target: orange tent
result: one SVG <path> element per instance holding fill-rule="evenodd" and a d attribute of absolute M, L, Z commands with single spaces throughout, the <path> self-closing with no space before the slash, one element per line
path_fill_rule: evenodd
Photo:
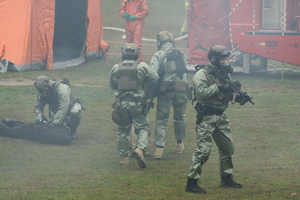
<path fill-rule="evenodd" d="M 87 60 L 98 58 L 104 58 L 106 52 L 110 46 L 104 40 L 101 6 L 101 0 L 12 0 L 0 0 L 0 61 L 8 63 L 8 70 L 15 71 L 21 71 L 47 69 L 48 70 L 58 69 L 77 65 Z"/>

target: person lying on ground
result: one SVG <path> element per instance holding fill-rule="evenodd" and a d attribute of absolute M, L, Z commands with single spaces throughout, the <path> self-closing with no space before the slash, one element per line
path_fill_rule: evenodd
<path fill-rule="evenodd" d="M 66 146 L 71 144 L 72 140 L 72 136 L 68 128 L 63 125 L 55 126 L 54 128 L 50 128 L 48 127 L 46 122 L 44 121 L 37 121 L 33 123 L 27 123 L 19 121 L 15 121 L 11 120 L 5 118 L 1 121 L 4 123 L 0 123 L 0 136 L 8 137 L 13 138 L 33 141 L 36 142 L 43 144 L 50 144 L 61 145 Z"/>

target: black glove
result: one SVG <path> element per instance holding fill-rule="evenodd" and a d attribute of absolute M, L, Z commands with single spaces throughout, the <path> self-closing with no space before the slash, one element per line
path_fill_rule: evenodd
<path fill-rule="evenodd" d="M 230 88 L 229 84 L 225 83 L 220 83 L 219 85 L 218 83 L 219 90 L 224 93 L 226 93 L 230 92 Z"/>
<path fill-rule="evenodd" d="M 239 88 L 241 88 L 241 84 L 239 80 L 237 80 L 233 83 Z"/>
<path fill-rule="evenodd" d="M 39 120 L 37 120 L 33 123 L 37 124 L 44 123 L 40 118 Z"/>
<path fill-rule="evenodd" d="M 48 123 L 48 119 L 44 116 L 42 116 L 42 119 L 39 119 L 34 122 L 36 123 Z"/>
<path fill-rule="evenodd" d="M 49 120 L 43 115 L 42 118 L 42 122 L 43 120 L 46 124 Z"/>
<path fill-rule="evenodd" d="M 161 79 L 161 77 L 165 76 L 165 74 L 166 74 L 164 69 L 160 68 L 158 71 L 158 75 Z"/>
<path fill-rule="evenodd" d="M 244 105 L 246 102 L 243 96 L 237 95 L 235 101 L 239 103 L 241 104 L 239 105 Z"/>
<path fill-rule="evenodd" d="M 50 122 L 51 123 L 46 123 L 46 125 L 47 127 L 52 129 L 56 127 L 57 125 Z"/>

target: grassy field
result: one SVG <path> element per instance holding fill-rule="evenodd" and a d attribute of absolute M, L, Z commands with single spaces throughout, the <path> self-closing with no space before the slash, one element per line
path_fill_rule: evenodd
<path fill-rule="evenodd" d="M 253 97 L 255 105 L 247 104 L 243 106 L 236 105 L 230 105 L 227 111 L 230 122 L 235 145 L 235 153 L 233 158 L 235 166 L 234 178 L 245 186 L 241 189 L 229 189 L 219 188 L 218 161 L 218 152 L 215 144 L 209 160 L 204 166 L 201 186 L 207 190 L 208 194 L 200 195 L 184 192 L 187 174 L 192 154 L 195 148 L 195 113 L 192 103 L 188 102 L 187 113 L 187 136 L 185 142 L 185 151 L 180 155 L 175 154 L 175 141 L 171 118 L 168 125 L 168 133 L 163 160 L 157 161 L 151 158 L 147 158 L 147 169 L 140 169 L 135 160 L 131 158 L 129 166 L 123 167 L 118 165 L 119 159 L 117 149 L 117 127 L 111 120 L 111 104 L 114 100 L 113 92 L 108 85 L 108 75 L 113 65 L 120 61 L 120 56 L 108 55 L 106 60 L 95 60 L 68 69 L 51 71 L 12 72 L 0 74 L 0 80 L 13 80 L 20 83 L 33 81 L 38 75 L 45 75 L 51 77 L 64 77 L 70 80 L 77 95 L 85 100 L 87 111 L 83 112 L 82 122 L 78 131 L 78 137 L 70 146 L 64 147 L 52 145 L 43 145 L 29 141 L 0 137 L 0 199 L 23 200 L 92 200 L 96 199 L 121 200 L 125 199 L 136 200 L 146 199 L 150 200 L 217 199 L 260 199 L 264 200 L 275 199 L 300 199 L 299 178 L 300 169 L 299 152 L 300 141 L 299 120 L 300 111 L 299 106 L 300 93 L 299 95 L 300 73 L 288 72 L 271 74 L 263 71 L 250 74 L 233 73 L 232 79 L 241 81 L 243 90 Z M 0 85 L 1 96 L 0 101 L 0 118 L 7 118 L 29 122 L 34 121 L 33 102 L 36 90 L 32 84 L 12 86 Z M 172 7 L 167 7 L 169 0 L 149 0 L 150 16 L 146 19 L 144 38 L 155 38 L 156 33 L 162 30 L 171 30 L 176 37 L 180 36 L 180 31 L 184 9 L 183 2 L 179 0 L 173 0 Z M 104 25 L 120 28 L 124 28 L 124 21 L 117 14 L 122 0 L 102 0 Z M 109 53 L 119 53 L 122 33 L 111 31 L 105 31 L 105 40 L 110 41 L 111 47 Z M 147 150 L 152 154 L 154 153 L 153 134 L 151 134 Z M 155 44 L 150 44 L 145 48 L 144 53 L 153 53 L 156 49 Z M 150 113 L 151 130 L 154 132 L 155 108 Z M 176 45 L 186 49 L 186 41 L 181 41 Z M 193 73 L 188 73 L 188 80 L 192 80 Z M 144 61 L 149 62 L 151 56 L 146 56 Z"/>

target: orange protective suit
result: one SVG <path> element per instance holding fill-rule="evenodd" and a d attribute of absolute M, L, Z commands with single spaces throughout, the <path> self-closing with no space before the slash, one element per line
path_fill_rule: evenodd
<path fill-rule="evenodd" d="M 123 13 L 129 13 L 127 14 L 136 16 L 136 20 L 131 20 L 127 18 L 126 19 L 126 39 L 128 43 L 133 43 L 137 45 L 140 48 L 139 53 L 139 59 L 137 60 L 141 61 L 142 59 L 142 48 L 141 50 L 142 44 L 142 36 L 145 18 L 149 15 L 147 0 L 124 0 L 121 5 L 120 14 L 121 17 L 123 17 Z"/>

